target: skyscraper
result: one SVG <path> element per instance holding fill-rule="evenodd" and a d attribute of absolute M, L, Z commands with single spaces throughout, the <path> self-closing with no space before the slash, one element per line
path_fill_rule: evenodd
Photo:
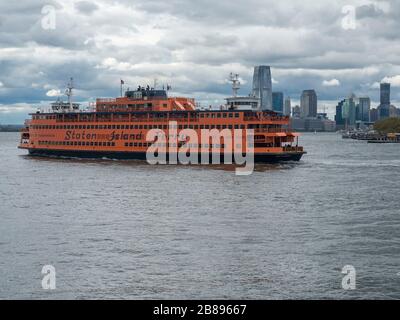
<path fill-rule="evenodd" d="M 253 89 L 252 93 L 254 97 L 260 98 L 260 110 L 272 110 L 272 88 L 271 71 L 269 66 L 254 66 L 253 85 Z"/>
<path fill-rule="evenodd" d="M 359 99 L 358 110 L 359 112 L 357 121 L 358 120 L 360 120 L 364 122 L 369 122 L 370 120 L 370 116 L 369 118 L 370 112 L 371 101 L 369 97 L 360 97 Z"/>
<path fill-rule="evenodd" d="M 317 96 L 315 90 L 305 90 L 302 92 L 301 99 L 300 107 L 301 109 L 301 114 L 303 118 L 310 117 L 316 117 L 317 115 Z"/>
<path fill-rule="evenodd" d="M 380 120 L 381 119 L 388 118 L 390 115 L 390 83 L 381 83 L 380 88 L 380 104 L 378 108 L 378 112 Z"/>
<path fill-rule="evenodd" d="M 291 114 L 291 101 L 290 97 L 286 97 L 284 103 L 284 115 L 290 116 Z"/>
<path fill-rule="evenodd" d="M 283 102 L 284 96 L 282 92 L 273 92 L 272 95 L 272 101 L 273 111 L 274 111 L 278 112 L 283 113 L 283 106 L 284 100 Z"/>
<path fill-rule="evenodd" d="M 390 83 L 381 83 L 380 86 L 380 101 L 381 105 L 390 105 L 390 93 L 391 87 Z"/>
<path fill-rule="evenodd" d="M 336 111 L 335 120 L 337 128 L 344 128 L 345 122 L 344 118 L 343 117 L 343 106 L 345 102 L 345 100 L 341 100 L 336 107 Z"/>
<path fill-rule="evenodd" d="M 356 106 L 355 102 L 356 98 L 354 94 L 352 94 L 349 98 L 345 99 L 345 100 L 342 107 L 342 117 L 345 121 L 345 124 L 346 128 L 355 126 L 356 120 Z"/>

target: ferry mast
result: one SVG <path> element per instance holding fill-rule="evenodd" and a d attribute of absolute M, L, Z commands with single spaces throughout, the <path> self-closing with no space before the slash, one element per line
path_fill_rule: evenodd
<path fill-rule="evenodd" d="M 68 102 L 70 110 L 73 110 L 72 97 L 73 94 L 72 91 L 74 87 L 73 84 L 73 79 L 71 76 L 70 81 L 67 85 L 67 90 L 66 88 L 65 94 L 66 94 L 68 98 Z"/>

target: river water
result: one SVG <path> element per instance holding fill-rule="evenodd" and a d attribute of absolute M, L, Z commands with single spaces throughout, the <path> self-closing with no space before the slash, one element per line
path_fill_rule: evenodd
<path fill-rule="evenodd" d="M 0 298 L 33 299 L 217 299 L 370 299 L 400 299 L 400 144 L 376 145 L 350 140 L 343 140 L 337 134 L 304 134 L 300 140 L 308 152 L 300 163 L 256 166 L 256 170 L 251 176 L 236 176 L 230 167 L 178 166 L 151 166 L 141 161 L 97 161 L 36 158 L 27 156 L 25 151 L 16 149 L 18 133 L 0 133 Z M 56 271 L 56 290 L 42 290 L 43 265 L 53 265 Z M 352 265 L 356 272 L 356 290 L 342 289 L 342 267 Z"/>

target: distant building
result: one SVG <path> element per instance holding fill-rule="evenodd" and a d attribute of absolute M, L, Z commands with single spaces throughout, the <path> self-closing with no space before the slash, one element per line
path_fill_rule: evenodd
<path fill-rule="evenodd" d="M 359 98 L 358 109 L 358 113 L 357 120 L 359 120 L 365 122 L 369 122 L 370 120 L 370 113 L 371 101 L 369 97 L 361 97 Z"/>
<path fill-rule="evenodd" d="M 391 105 L 389 108 L 389 117 L 398 117 L 399 115 L 399 108 L 398 110 L 395 106 Z"/>
<path fill-rule="evenodd" d="M 271 70 L 269 66 L 255 66 L 254 69 L 253 82 L 253 86 L 252 95 L 260 100 L 260 106 L 261 110 L 272 110 L 272 83 Z"/>
<path fill-rule="evenodd" d="M 390 117 L 390 83 L 381 83 L 380 86 L 380 104 L 378 107 L 378 115 L 379 119 L 384 119 Z"/>
<path fill-rule="evenodd" d="M 374 122 L 378 121 L 379 117 L 378 109 L 376 108 L 372 108 L 370 111 L 370 122 Z"/>
<path fill-rule="evenodd" d="M 390 83 L 381 83 L 380 88 L 380 101 L 381 105 L 390 105 L 390 95 L 391 87 Z"/>
<path fill-rule="evenodd" d="M 344 119 L 345 123 L 345 128 L 354 127 L 356 122 L 356 104 L 355 102 L 356 98 L 354 94 L 352 94 L 349 98 L 345 99 L 342 109 L 342 118 Z"/>
<path fill-rule="evenodd" d="M 284 109 L 283 111 L 284 100 L 284 96 L 282 92 L 273 92 L 272 95 L 272 102 L 273 110 L 277 112 L 283 113 Z"/>
<path fill-rule="evenodd" d="M 315 90 L 304 90 L 302 93 L 301 98 L 301 102 L 300 106 L 301 112 L 301 117 L 305 118 L 310 117 L 312 118 L 317 116 L 317 96 Z"/>
<path fill-rule="evenodd" d="M 301 131 L 314 132 L 316 131 L 321 132 L 331 132 L 336 130 L 335 122 L 331 120 L 329 120 L 326 116 L 326 114 L 322 115 L 317 116 L 319 117 L 305 118 L 291 118 L 291 128 L 297 131 Z"/>
<path fill-rule="evenodd" d="M 300 118 L 301 116 L 301 111 L 300 106 L 296 105 L 297 106 L 293 107 L 292 112 L 292 117 L 295 118 Z"/>
<path fill-rule="evenodd" d="M 340 129 L 344 129 L 345 125 L 345 121 L 342 115 L 343 115 L 343 105 L 345 101 L 346 100 L 341 100 L 336 107 L 336 111 L 335 120 L 338 131 Z"/>
<path fill-rule="evenodd" d="M 290 116 L 291 114 L 291 101 L 290 97 L 286 97 L 284 101 L 284 115 L 286 115 Z"/>

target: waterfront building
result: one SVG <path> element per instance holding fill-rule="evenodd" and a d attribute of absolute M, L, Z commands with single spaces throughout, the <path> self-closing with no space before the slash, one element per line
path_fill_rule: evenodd
<path fill-rule="evenodd" d="M 305 90 L 302 92 L 301 99 L 300 107 L 301 111 L 301 117 L 305 118 L 310 117 L 312 118 L 317 116 L 317 95 L 315 91 L 316 90 Z"/>
<path fill-rule="evenodd" d="M 281 113 L 283 113 L 284 97 L 283 93 L 281 92 L 273 92 L 272 95 L 272 99 L 273 111 Z"/>
<path fill-rule="evenodd" d="M 255 66 L 254 69 L 253 82 L 253 86 L 252 95 L 260 100 L 260 110 L 273 110 L 272 105 L 272 83 L 271 70 L 269 66 Z"/>

